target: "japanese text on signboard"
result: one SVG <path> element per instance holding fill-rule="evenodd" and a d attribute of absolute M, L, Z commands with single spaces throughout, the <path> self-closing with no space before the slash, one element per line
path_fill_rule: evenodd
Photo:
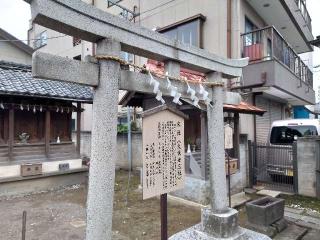
<path fill-rule="evenodd" d="M 178 117 L 167 111 L 168 115 L 173 115 L 174 119 L 170 118 L 170 120 L 148 121 L 148 118 L 144 119 L 144 127 L 148 125 L 148 129 L 144 129 L 144 145 L 143 143 L 144 151 L 144 174 L 143 191 L 144 199 L 146 198 L 176 190 L 182 187 L 184 179 L 184 140 L 183 136 L 184 126 L 183 118 Z"/>

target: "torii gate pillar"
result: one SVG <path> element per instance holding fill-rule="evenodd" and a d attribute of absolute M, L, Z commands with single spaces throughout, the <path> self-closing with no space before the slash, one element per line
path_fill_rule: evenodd
<path fill-rule="evenodd" d="M 120 76 L 120 63 L 110 60 L 102 60 L 98 62 L 100 66 L 99 81 L 99 85 L 95 88 L 94 95 L 93 105 L 91 161 L 89 175 L 89 183 L 87 205 L 87 217 L 86 240 L 95 240 L 99 239 L 112 240 L 112 220 L 115 173 L 115 161 L 117 158 L 116 154 L 117 124 L 118 90 L 119 90 L 118 83 Z M 104 55 L 120 56 L 121 47 L 119 42 L 114 41 L 111 39 L 105 39 L 97 42 L 97 54 Z"/>

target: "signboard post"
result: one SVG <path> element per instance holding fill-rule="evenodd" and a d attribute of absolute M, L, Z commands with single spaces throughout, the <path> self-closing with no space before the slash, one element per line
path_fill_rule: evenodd
<path fill-rule="evenodd" d="M 233 147 L 233 131 L 232 127 L 228 124 L 224 126 L 224 139 L 225 149 L 227 153 L 227 157 L 228 175 L 228 188 L 229 204 L 230 209 L 231 207 L 231 182 L 230 165 L 230 158 L 228 150 L 232 149 Z"/>
<path fill-rule="evenodd" d="M 147 199 L 156 196 L 160 195 L 161 203 L 161 240 L 167 240 L 167 193 L 180 189 L 184 187 L 185 171 L 185 159 L 184 155 L 185 151 L 184 144 L 184 119 L 188 117 L 183 113 L 177 110 L 164 105 L 148 110 L 143 113 L 143 186 L 143 199 Z"/>

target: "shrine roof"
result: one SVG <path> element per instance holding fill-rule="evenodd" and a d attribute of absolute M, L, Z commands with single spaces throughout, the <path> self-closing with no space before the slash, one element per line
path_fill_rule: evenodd
<path fill-rule="evenodd" d="M 89 87 L 74 83 L 66 82 L 61 82 L 50 80 L 40 79 L 32 77 L 31 66 L 28 65 L 18 64 L 10 62 L 0 61 L 0 95 L 13 95 L 22 96 L 43 97 L 50 98 L 67 100 L 77 102 L 83 102 L 92 103 L 93 95 L 93 90 Z"/>
<path fill-rule="evenodd" d="M 237 113 L 262 115 L 266 112 L 265 110 L 252 105 L 242 100 L 238 105 L 228 104 L 224 104 L 223 108 L 225 112 L 232 112 Z M 131 106 L 142 107 L 142 102 L 146 94 L 134 92 L 127 92 L 122 98 L 119 102 L 120 105 L 127 106 Z M 205 81 L 205 75 L 201 73 L 183 68 L 182 67 L 179 75 L 193 81 L 201 82 Z M 161 62 L 149 59 L 146 65 L 147 69 L 152 71 L 158 74 L 164 74 L 164 64 Z M 190 105 L 192 105 L 192 101 L 185 99 L 181 99 L 185 102 Z M 206 109 L 205 105 L 201 104 L 199 105 L 204 105 L 200 108 L 205 111 Z"/>
<path fill-rule="evenodd" d="M 189 116 L 185 114 L 177 109 L 169 106 L 165 104 L 164 105 L 160 105 L 151 109 L 145 110 L 147 111 L 142 112 L 141 116 L 144 117 L 146 117 L 157 113 L 162 111 L 167 110 L 187 120 L 188 118 L 189 120 Z"/>
<path fill-rule="evenodd" d="M 268 112 L 265 110 L 250 104 L 244 101 L 241 101 L 238 105 L 226 104 L 224 104 L 223 108 L 225 112 L 234 112 L 248 114 L 254 114 L 262 116 L 265 112 Z"/>

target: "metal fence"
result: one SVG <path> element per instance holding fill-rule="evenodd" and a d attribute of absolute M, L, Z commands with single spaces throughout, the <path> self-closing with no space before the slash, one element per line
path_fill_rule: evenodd
<path fill-rule="evenodd" d="M 260 185 L 272 190 L 277 190 L 285 192 L 296 192 L 297 190 L 296 178 L 297 174 L 296 167 L 296 144 L 290 145 L 271 145 L 257 144 L 249 142 L 250 170 L 250 185 Z"/>
<path fill-rule="evenodd" d="M 241 35 L 242 39 L 242 53 L 243 57 L 248 57 L 251 63 L 263 61 L 274 60 L 278 61 L 284 65 L 294 74 L 302 81 L 306 83 L 311 87 L 313 87 L 313 73 L 309 68 L 302 60 L 289 44 L 276 29 L 272 26 L 245 33 Z"/>

